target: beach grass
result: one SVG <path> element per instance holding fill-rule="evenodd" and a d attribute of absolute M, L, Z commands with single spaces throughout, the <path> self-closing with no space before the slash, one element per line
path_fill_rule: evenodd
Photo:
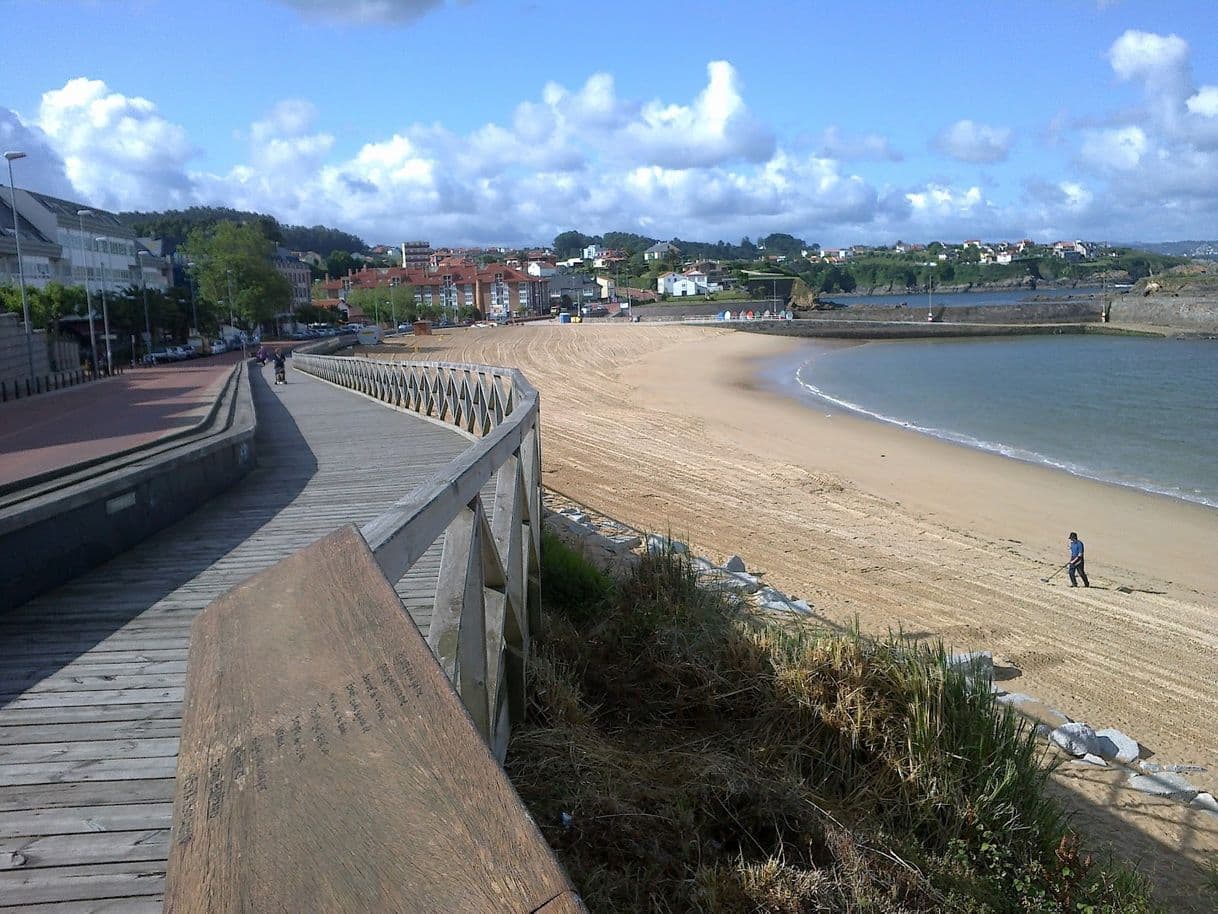
<path fill-rule="evenodd" d="M 1155 912 L 1147 881 L 1134 871 L 1091 858 L 1044 787 L 1048 772 L 1044 747 L 1025 722 L 945 663 L 942 647 L 925 647 L 895 636 L 879 640 L 778 621 L 746 610 L 729 595 L 701 588 L 686 557 L 670 553 L 643 556 L 635 572 L 611 582 L 553 536 L 545 535 L 542 553 L 545 619 L 531 659 L 529 720 L 513 734 L 506 770 L 591 911 L 736 912 L 870 911 L 881 912 Z"/>

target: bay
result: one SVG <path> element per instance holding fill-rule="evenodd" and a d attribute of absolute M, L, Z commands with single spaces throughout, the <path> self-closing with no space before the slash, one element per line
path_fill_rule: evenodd
<path fill-rule="evenodd" d="M 1048 336 L 966 340 L 885 341 L 832 349 L 811 345 L 770 368 L 765 375 L 814 408 L 836 407 L 942 439 L 1102 481 L 1133 487 L 1218 508 L 1218 341 L 1095 336 Z"/>

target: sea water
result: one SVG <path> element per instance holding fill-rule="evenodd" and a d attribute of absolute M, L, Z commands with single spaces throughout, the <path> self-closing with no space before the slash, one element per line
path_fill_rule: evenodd
<path fill-rule="evenodd" d="M 829 405 L 961 444 L 1103 481 L 1124 485 L 1218 508 L 1218 341 L 1075 335 L 965 340 L 883 341 L 832 349 L 814 343 L 767 375 L 819 410 Z"/>

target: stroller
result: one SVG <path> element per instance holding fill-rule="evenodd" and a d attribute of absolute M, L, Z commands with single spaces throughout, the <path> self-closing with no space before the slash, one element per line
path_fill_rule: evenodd
<path fill-rule="evenodd" d="M 285 365 L 286 356 L 279 349 L 273 354 L 275 382 L 276 385 L 282 384 L 286 384 L 286 363 Z"/>

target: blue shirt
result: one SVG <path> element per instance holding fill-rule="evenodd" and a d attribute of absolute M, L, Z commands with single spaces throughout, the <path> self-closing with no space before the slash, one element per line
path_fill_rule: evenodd
<path fill-rule="evenodd" d="M 1084 545 L 1082 541 L 1077 539 L 1070 542 L 1070 556 L 1072 561 L 1083 556 L 1084 549 Z"/>

